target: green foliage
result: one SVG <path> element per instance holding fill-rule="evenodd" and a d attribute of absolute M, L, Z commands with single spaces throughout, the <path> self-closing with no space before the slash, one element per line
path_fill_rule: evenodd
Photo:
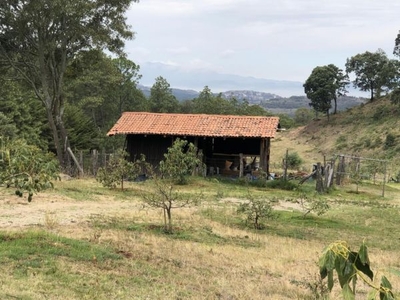
<path fill-rule="evenodd" d="M 203 90 L 202 90 L 197 98 L 193 100 L 193 107 L 194 113 L 215 114 L 235 114 L 234 109 L 232 105 L 235 101 L 234 99 L 231 103 L 227 100 L 223 98 L 220 94 L 216 96 L 214 95 L 208 86 L 205 86 Z"/>
<path fill-rule="evenodd" d="M 245 99 L 239 100 L 234 97 L 225 98 L 221 93 L 216 95 L 211 90 L 208 86 L 205 86 L 199 94 L 197 98 L 183 102 L 181 106 L 181 112 L 185 113 L 208 114 L 233 115 L 265 116 L 269 114 L 264 108 L 259 105 L 250 105 L 249 101 Z"/>
<path fill-rule="evenodd" d="M 326 200 L 323 198 L 319 197 L 319 195 L 315 194 L 311 197 L 307 194 L 303 192 L 299 192 L 297 196 L 296 201 L 300 202 L 301 205 L 304 211 L 305 211 L 303 217 L 305 217 L 310 213 L 314 213 L 318 215 L 319 216 L 324 214 L 328 211 L 330 207 Z"/>
<path fill-rule="evenodd" d="M 78 106 L 75 106 L 67 104 L 65 111 L 65 116 L 64 118 L 66 127 L 68 130 L 68 134 L 69 142 L 73 145 L 78 149 L 98 149 L 101 136 L 99 131 L 92 118 L 90 118 L 85 114 L 83 109 Z"/>
<path fill-rule="evenodd" d="M 40 106 L 39 102 L 34 98 L 34 94 L 22 82 L 9 79 L 15 76 L 10 70 L 0 69 L 0 85 L 2 88 L 2 92 L 0 96 L 0 136 L 4 137 L 8 137 L 12 139 L 23 139 L 41 148 L 46 149 L 49 147 L 47 145 L 46 118 L 44 111 Z"/>
<path fill-rule="evenodd" d="M 122 258 L 111 249 L 103 248 L 99 246 L 94 246 L 85 241 L 76 240 L 63 237 L 40 231 L 28 231 L 26 232 L 10 233 L 0 232 L 0 254 L 2 258 L 7 258 L 21 262 L 21 267 L 26 267 L 36 257 L 39 261 L 39 266 L 43 265 L 47 261 L 55 257 L 67 257 L 73 260 L 82 262 L 85 261 L 103 261 L 109 259 L 118 259 Z"/>
<path fill-rule="evenodd" d="M 103 184 L 104 187 L 112 188 L 116 188 L 119 183 L 123 190 L 123 185 L 124 179 L 128 177 L 134 179 L 140 174 L 142 169 L 141 167 L 146 164 L 145 159 L 143 156 L 138 161 L 134 162 L 130 162 L 127 160 L 128 154 L 123 150 L 118 150 L 115 154 L 111 155 L 105 167 L 99 168 L 98 172 L 96 176 L 96 180 Z"/>
<path fill-rule="evenodd" d="M 286 161 L 287 167 L 290 169 L 296 169 L 300 167 L 303 162 L 303 161 L 297 152 L 291 152 L 286 156 L 284 158 Z"/>
<path fill-rule="evenodd" d="M 392 113 L 392 108 L 389 106 L 378 106 L 375 110 L 372 117 L 375 121 L 379 121 L 384 122 L 385 118 L 386 120 L 388 116 L 390 116 L 391 111 Z"/>
<path fill-rule="evenodd" d="M 278 114 L 280 126 L 287 129 L 294 127 L 295 123 L 294 119 L 289 116 L 286 114 Z"/>
<path fill-rule="evenodd" d="M 384 145 L 384 149 L 386 150 L 393 147 L 396 143 L 395 142 L 396 138 L 394 134 L 390 133 L 388 133 L 386 137 L 386 139 Z"/>
<path fill-rule="evenodd" d="M 346 61 L 346 73 L 355 73 L 355 78 L 353 81 L 353 85 L 363 91 L 370 91 L 371 95 L 370 101 L 373 101 L 375 95 L 379 97 L 382 91 L 386 89 L 386 91 L 392 90 L 396 86 L 399 73 L 398 69 L 399 62 L 395 60 L 390 60 L 382 49 L 372 53 L 368 51 L 364 53 L 355 55 Z"/>
<path fill-rule="evenodd" d="M 249 201 L 244 203 L 240 204 L 237 210 L 237 212 L 246 216 L 246 222 L 249 222 L 255 229 L 259 230 L 264 228 L 264 224 L 262 222 L 266 219 L 273 218 L 273 210 L 269 200 L 261 199 L 257 199 L 249 193 L 248 195 Z"/>
<path fill-rule="evenodd" d="M 182 140 L 178 138 L 174 142 L 172 146 L 168 148 L 168 152 L 164 154 L 165 159 L 160 162 L 160 170 L 162 174 L 165 178 L 171 178 L 175 182 L 179 184 L 188 184 L 188 177 L 194 172 L 197 167 L 202 168 L 202 164 L 201 160 L 197 157 L 197 149 L 192 143 L 188 143 L 186 140 Z"/>
<path fill-rule="evenodd" d="M 35 94 L 36 98 L 41 102 L 44 116 L 48 119 L 53 141 L 53 145 L 60 163 L 64 163 L 65 149 L 64 145 L 67 140 L 67 132 L 63 121 L 66 99 L 64 92 L 64 81 L 67 67 L 80 51 L 91 49 L 105 49 L 118 55 L 123 55 L 124 40 L 132 38 L 133 34 L 124 15 L 129 8 L 131 3 L 138 0 L 120 0 L 88 1 L 84 0 L 68 1 L 55 0 L 51 1 L 43 0 L 32 1 L 12 0 L 3 0 L 0 4 L 0 22 L 1 26 L 0 37 L 1 42 L 0 53 L 1 62 L 14 71 L 18 78 L 26 83 Z"/>
<path fill-rule="evenodd" d="M 395 88 L 397 89 L 394 89 L 392 93 L 390 95 L 390 101 L 395 105 L 399 105 L 400 103 L 400 88 Z"/>
<path fill-rule="evenodd" d="M 166 179 L 160 179 L 155 175 L 153 178 L 154 186 L 153 184 L 152 190 L 142 194 L 142 198 L 145 203 L 151 207 L 157 208 L 161 208 L 163 210 L 164 228 L 165 233 L 173 233 L 172 216 L 172 210 L 174 209 L 186 207 L 196 205 L 198 205 L 202 196 L 201 193 L 196 195 L 190 194 L 185 194 L 181 192 L 177 191 L 174 185 L 170 180 Z"/>
<path fill-rule="evenodd" d="M 392 286 L 385 276 L 382 276 L 380 287 L 373 284 L 373 273 L 370 268 L 370 263 L 366 243 L 362 243 L 358 252 L 351 251 L 346 242 L 342 241 L 337 241 L 326 247 L 319 261 L 320 273 L 322 279 L 327 278 L 329 291 L 331 291 L 334 285 L 334 272 L 335 270 L 342 290 L 343 298 L 347 300 L 354 300 L 356 293 L 356 281 L 359 278 L 367 284 L 373 289 L 368 298 L 369 299 L 375 299 L 378 293 L 381 300 L 395 300 L 392 290 L 391 292 Z"/>
<path fill-rule="evenodd" d="M 169 84 L 165 78 L 158 76 L 155 82 L 151 88 L 149 101 L 150 103 L 150 108 L 152 112 L 166 113 L 170 113 L 177 112 L 179 106 L 179 102 L 173 94 Z"/>
<path fill-rule="evenodd" d="M 281 179 L 277 179 L 275 180 L 270 180 L 266 181 L 266 187 L 275 189 L 290 190 L 294 190 L 298 188 L 298 184 L 292 181 Z"/>
<path fill-rule="evenodd" d="M 53 187 L 52 181 L 58 179 L 58 173 L 59 171 L 58 164 L 54 157 L 51 153 L 44 152 L 35 146 L 29 145 L 23 140 L 8 141 L 8 140 L 0 138 L 0 184 L 10 188 L 16 188 L 15 195 L 22 197 L 24 193 L 28 193 L 28 198 L 29 203 L 33 199 L 33 194 L 41 191 L 45 189 Z"/>
<path fill-rule="evenodd" d="M 346 148 L 347 147 L 348 147 L 347 141 L 347 137 L 345 135 L 341 135 L 337 138 L 336 142 L 336 146 L 337 150 L 341 150 Z"/>
<path fill-rule="evenodd" d="M 66 93 L 70 102 L 66 105 L 65 123 L 68 130 L 70 143 L 75 147 L 81 149 L 98 148 L 95 144 L 101 142 L 108 138 L 105 134 L 121 115 L 123 111 L 142 111 L 148 109 L 148 101 L 140 90 L 137 89 L 136 85 L 141 76 L 138 74 L 139 68 L 135 63 L 125 58 L 112 58 L 103 53 L 101 50 L 97 50 L 83 51 L 79 53 L 68 67 L 66 73 Z"/>
<path fill-rule="evenodd" d="M 334 101 L 335 104 L 334 109 L 334 113 L 336 113 L 337 107 L 336 101 L 338 97 L 344 95 L 346 92 L 345 87 L 348 82 L 348 76 L 342 73 L 343 71 L 332 64 L 325 66 L 319 66 L 313 69 L 312 73 L 308 78 L 303 86 L 307 96 L 311 101 L 310 106 L 312 106 L 315 111 L 325 113 L 329 116 L 329 111 L 332 106 L 331 102 Z"/>
<path fill-rule="evenodd" d="M 294 121 L 296 124 L 297 125 L 305 125 L 310 122 L 313 118 L 314 116 L 314 112 L 310 109 L 303 107 L 302 108 L 298 108 L 295 112 Z"/>

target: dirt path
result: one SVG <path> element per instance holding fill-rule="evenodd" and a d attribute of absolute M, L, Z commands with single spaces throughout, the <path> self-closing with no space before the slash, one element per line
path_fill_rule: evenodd
<path fill-rule="evenodd" d="M 40 194 L 35 196 L 32 202 L 29 204 L 25 198 L 18 198 L 14 196 L 6 196 L 2 195 L 0 198 L 0 228 L 7 229 L 20 228 L 32 226 L 43 226 L 47 223 L 55 222 L 59 225 L 72 225 L 78 223 L 87 221 L 91 215 L 111 215 L 120 214 L 124 212 L 135 208 L 135 204 L 128 201 L 109 201 L 100 198 L 93 201 L 79 201 L 58 195 L 50 194 Z"/>
<path fill-rule="evenodd" d="M 7 196 L 3 195 L 0 196 L 0 229 L 15 229 L 36 226 L 50 226 L 53 222 L 60 226 L 73 226 L 83 222 L 87 222 L 93 215 L 112 216 L 127 214 L 133 210 L 138 208 L 138 204 L 130 201 L 117 200 L 111 201 L 99 198 L 91 201 L 79 201 L 63 196 L 43 193 L 36 196 L 30 204 L 25 198 L 19 198 L 11 195 Z M 280 202 L 273 206 L 277 210 L 301 210 L 299 203 Z M 227 198 L 222 201 L 229 203 L 238 204 L 244 201 L 243 199 L 231 198 Z"/>

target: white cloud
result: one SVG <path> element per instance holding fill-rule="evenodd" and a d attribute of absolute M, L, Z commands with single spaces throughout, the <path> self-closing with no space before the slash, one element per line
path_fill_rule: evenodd
<path fill-rule="evenodd" d="M 177 68 L 175 67 L 180 67 L 179 63 L 178 63 L 174 61 L 169 60 L 165 61 L 161 61 L 153 60 L 154 61 L 150 61 L 150 63 L 157 64 L 157 63 L 162 64 L 169 67 L 172 67 Z"/>
<path fill-rule="evenodd" d="M 220 57 L 224 58 L 229 57 L 235 54 L 235 51 L 231 49 L 227 49 L 225 50 L 220 53 Z"/>
<path fill-rule="evenodd" d="M 183 47 L 170 48 L 166 49 L 166 51 L 172 54 L 182 54 L 189 53 L 189 49 L 188 48 L 183 46 Z"/>
<path fill-rule="evenodd" d="M 232 73 L 267 78 L 304 80 L 315 66 L 332 63 L 344 65 L 347 57 L 367 51 L 375 51 L 380 47 L 390 56 L 394 45 L 394 40 L 400 27 L 398 20 L 400 0 L 281 0 L 144 0 L 133 5 L 128 15 L 128 21 L 137 33 L 136 39 L 128 44 L 127 51 L 133 61 L 162 61 L 187 70 L 193 68 L 213 70 L 225 73 Z"/>

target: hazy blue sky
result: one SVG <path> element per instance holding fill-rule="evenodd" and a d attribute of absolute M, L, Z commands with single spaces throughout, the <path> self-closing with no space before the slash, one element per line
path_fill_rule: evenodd
<path fill-rule="evenodd" d="M 140 3 L 133 4 L 127 15 L 129 24 L 136 33 L 136 39 L 127 43 L 126 50 L 130 59 L 139 64 L 147 62 L 159 62 L 171 65 L 184 70 L 199 69 L 213 70 L 222 73 L 250 76 L 269 79 L 292 80 L 304 82 L 314 67 L 332 63 L 343 69 L 347 58 L 366 51 L 375 51 L 381 47 L 391 58 L 395 39 L 400 28 L 400 0 L 243 0 L 140 0 Z"/>

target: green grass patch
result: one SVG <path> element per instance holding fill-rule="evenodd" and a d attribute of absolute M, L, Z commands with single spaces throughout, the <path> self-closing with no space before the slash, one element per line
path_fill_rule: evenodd
<path fill-rule="evenodd" d="M 0 232 L 0 255 L 2 262 L 6 259 L 20 261 L 29 265 L 35 265 L 40 263 L 40 261 L 47 260 L 56 257 L 64 257 L 74 261 L 91 261 L 95 258 L 97 262 L 112 259 L 117 259 L 122 258 L 110 249 L 93 245 L 85 241 L 71 239 L 40 231 L 29 231 L 20 233 L 10 233 Z"/>

